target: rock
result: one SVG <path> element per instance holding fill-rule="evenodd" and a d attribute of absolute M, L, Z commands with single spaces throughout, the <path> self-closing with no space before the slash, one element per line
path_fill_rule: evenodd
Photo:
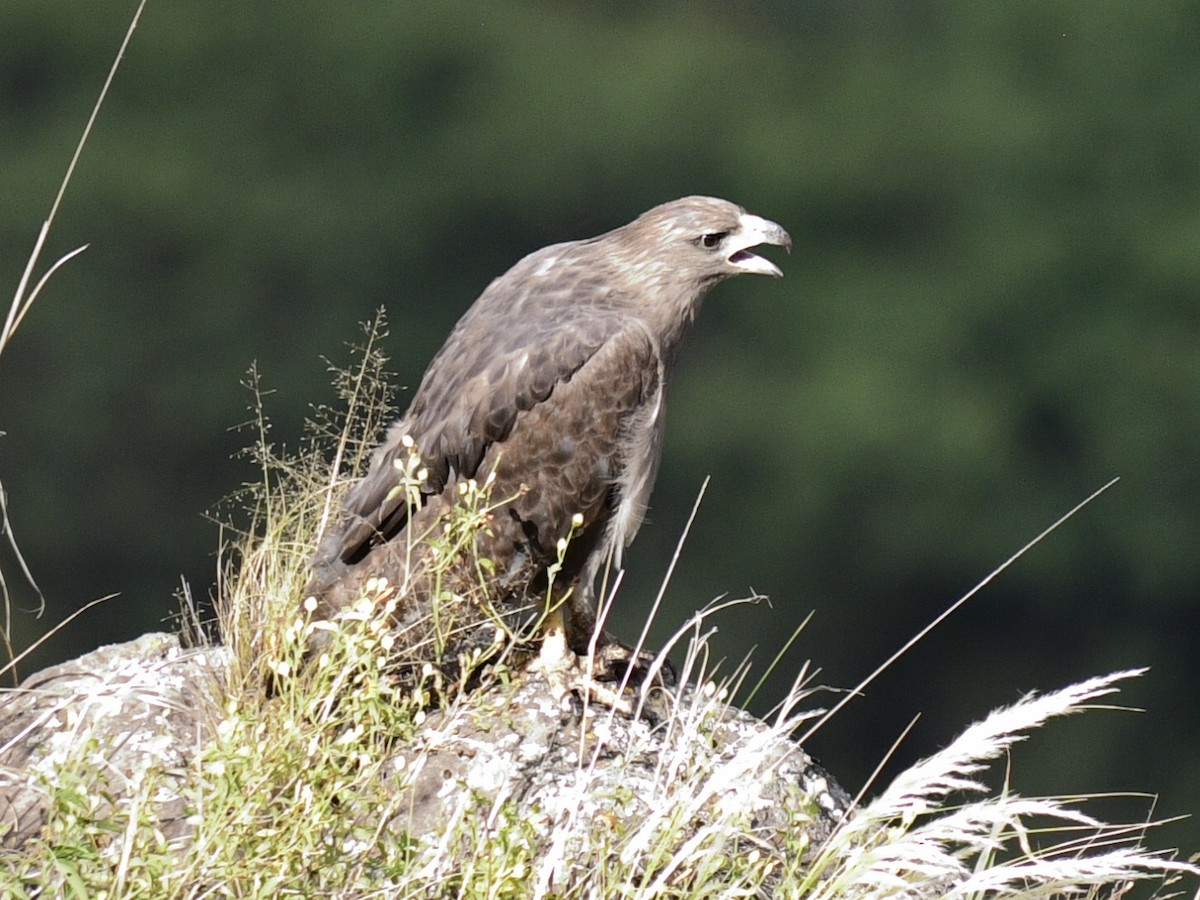
<path fill-rule="evenodd" d="M 563 708 L 542 675 L 517 672 L 505 686 L 493 686 L 448 709 L 429 713 L 413 739 L 389 748 L 396 801 L 387 826 L 420 841 L 434 842 L 467 816 L 488 824 L 502 807 L 531 824 L 538 837 L 552 843 L 565 822 L 576 840 L 615 818 L 632 823 L 651 820 L 684 793 L 698 820 L 734 810 L 760 840 L 781 846 L 773 837 L 790 836 L 789 846 L 820 844 L 850 806 L 849 796 L 798 746 L 783 739 L 749 714 L 697 696 L 691 687 L 657 723 L 613 713 L 605 707 Z M 19 688 L 0 692 L 0 847 L 19 852 L 40 836 L 51 813 L 55 789 L 68 782 L 82 757 L 102 762 L 106 802 L 116 805 L 137 794 L 146 775 L 153 772 L 152 809 L 161 833 L 174 848 L 187 844 L 194 811 L 187 801 L 204 745 L 214 736 L 225 705 L 229 652 L 219 645 L 185 649 L 175 635 L 149 634 L 128 643 L 106 647 L 29 677 Z M 796 842 L 797 828 L 807 840 Z"/>
<path fill-rule="evenodd" d="M 118 798 L 132 794 L 149 770 L 165 773 L 154 798 L 161 827 L 168 837 L 181 833 L 185 812 L 179 790 L 214 717 L 228 657 L 224 647 L 183 648 L 177 636 L 153 633 L 126 643 L 104 646 L 77 659 L 31 675 L 18 688 L 0 691 L 0 847 L 19 848 L 39 833 L 45 821 L 53 789 L 62 783 L 61 772 L 82 754 L 101 754 L 111 796 Z"/>

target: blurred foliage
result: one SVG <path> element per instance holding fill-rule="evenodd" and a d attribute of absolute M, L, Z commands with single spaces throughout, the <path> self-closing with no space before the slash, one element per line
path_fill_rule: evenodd
<path fill-rule="evenodd" d="M 122 596 L 72 624 L 32 666 L 158 627 L 182 576 L 203 596 L 213 580 L 218 532 L 201 514 L 253 474 L 232 454 L 250 439 L 228 429 L 246 417 L 241 376 L 254 360 L 278 393 L 268 400 L 279 442 L 295 442 L 309 404 L 330 399 L 322 355 L 342 360 L 359 322 L 386 305 L 397 380 L 411 386 L 460 313 L 489 281 L 530 249 L 618 226 L 651 205 L 687 193 L 721 194 L 787 226 L 797 242 L 782 282 L 742 279 L 718 289 L 701 316 L 674 385 L 665 459 L 648 525 L 633 548 L 614 631 L 635 638 L 704 475 L 714 476 L 654 634 L 661 642 L 690 611 L 721 592 L 765 591 L 774 603 L 728 616 L 718 642 L 737 660 L 754 644 L 763 666 L 810 609 L 817 615 L 755 705 L 764 711 L 803 658 L 813 658 L 827 683 L 848 687 L 1037 532 L 1114 475 L 1123 480 L 1031 553 L 910 654 L 817 737 L 814 749 L 854 788 L 916 712 L 924 717 L 896 758 L 906 763 L 1017 693 L 1141 663 L 1155 668 L 1126 698 L 1147 716 L 1107 715 L 1017 756 L 1017 785 L 1028 791 L 1146 788 L 1164 793 L 1160 814 L 1191 812 L 1199 795 L 1198 634 L 1200 239 L 1200 8 L 1195 3 L 1039 0 L 1005 2 L 559 3 L 161 4 L 150 2 L 59 218 L 45 261 L 84 242 L 92 247 L 57 275 L 0 365 L 0 470 L 19 539 L 51 605 L 43 621 L 20 621 L 24 644 L 92 597 L 118 590 Z M 135 4 L 44 0 L 0 7 L 0 282 L 13 288 Z"/>

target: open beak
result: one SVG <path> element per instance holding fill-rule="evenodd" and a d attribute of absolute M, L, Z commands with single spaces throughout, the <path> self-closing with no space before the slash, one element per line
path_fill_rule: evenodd
<path fill-rule="evenodd" d="M 771 261 L 748 250 L 763 243 L 782 246 L 790 253 L 792 248 L 792 241 L 786 230 L 776 223 L 745 212 L 740 218 L 740 229 L 728 238 L 728 263 L 740 272 L 781 277 L 783 272 Z"/>

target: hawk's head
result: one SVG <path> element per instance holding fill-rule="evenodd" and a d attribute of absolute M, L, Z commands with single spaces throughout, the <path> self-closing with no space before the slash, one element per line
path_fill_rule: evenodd
<path fill-rule="evenodd" d="M 752 214 L 732 202 L 710 197 L 690 196 L 654 207 L 627 225 L 584 244 L 607 246 L 609 263 L 616 267 L 616 283 L 622 295 L 633 299 L 642 317 L 666 341 L 673 344 L 695 315 L 705 295 L 717 283 L 738 274 L 746 273 L 780 276 L 781 270 L 769 260 L 750 251 L 763 243 L 782 246 L 790 252 L 792 239 L 780 225 Z"/>
<path fill-rule="evenodd" d="M 781 276 L 781 270 L 768 259 L 751 252 L 750 248 L 763 244 L 783 246 L 790 252 L 792 244 L 790 236 L 780 225 L 749 213 L 738 205 L 718 198 L 691 196 L 656 206 L 614 233 L 629 241 L 640 257 L 638 262 L 653 269 L 672 270 L 682 277 L 690 277 L 705 286 L 741 273 Z"/>

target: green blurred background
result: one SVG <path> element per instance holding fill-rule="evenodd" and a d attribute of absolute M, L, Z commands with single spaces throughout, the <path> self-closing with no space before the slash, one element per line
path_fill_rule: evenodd
<path fill-rule="evenodd" d="M 658 642 L 712 597 L 763 591 L 772 601 L 718 618 L 717 648 L 735 661 L 752 646 L 762 669 L 809 611 L 815 616 L 752 706 L 765 712 L 808 658 L 821 668 L 818 682 L 847 688 L 1050 522 L 1115 475 L 1120 483 L 1037 547 L 904 658 L 812 740 L 811 749 L 855 791 L 913 716 L 921 716 L 884 775 L 947 742 L 964 724 L 1024 693 L 1135 665 L 1153 669 L 1120 697 L 1145 713 L 1099 712 L 1058 724 L 1015 750 L 1012 780 L 1023 793 L 1142 790 L 1161 794 L 1154 816 L 1194 813 L 1200 805 L 1200 601 L 1200 411 L 1200 7 L 1196 3 L 1028 0 L 1010 2 L 482 3 L 149 3 L 62 209 L 43 263 L 85 242 L 92 247 L 56 275 L 0 363 L 0 471 L 17 535 L 50 609 L 15 621 L 21 648 L 93 597 L 121 592 L 56 635 L 23 671 L 162 626 L 182 579 L 206 597 L 216 568 L 217 529 L 202 514 L 256 473 L 234 454 L 250 437 L 230 428 L 248 418 L 244 372 L 257 359 L 278 443 L 295 445 L 310 405 L 332 399 L 323 356 L 341 361 L 378 305 L 388 308 L 396 382 L 412 386 L 456 319 L 491 278 L 538 246 L 606 231 L 654 204 L 691 192 L 723 195 L 787 226 L 797 243 L 782 282 L 740 278 L 709 299 L 676 374 L 665 457 L 649 520 L 632 551 L 613 630 L 635 639 L 705 474 L 713 478 L 653 633 Z M 11 294 L 136 3 L 19 0 L 0 6 L 0 281 Z M 1186 821 L 1150 838 L 1151 845 L 1200 850 L 1200 826 Z"/>

